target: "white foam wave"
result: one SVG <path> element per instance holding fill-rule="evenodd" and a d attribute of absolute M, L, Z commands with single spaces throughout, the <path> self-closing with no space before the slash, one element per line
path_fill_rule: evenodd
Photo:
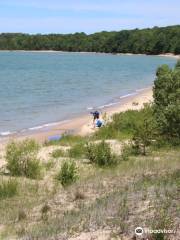
<path fill-rule="evenodd" d="M 126 98 L 132 96 L 137 95 L 136 91 L 135 93 L 132 93 L 121 96 L 120 99 Z"/>
<path fill-rule="evenodd" d="M 95 108 L 91 107 L 87 107 L 87 110 L 93 110 Z"/>
<path fill-rule="evenodd" d="M 50 127 L 62 124 L 71 121 L 69 120 L 65 120 L 60 122 L 49 123 L 37 126 L 29 128 L 28 129 L 28 130 L 33 131 L 43 129 L 43 128 Z"/>
<path fill-rule="evenodd" d="M 110 107 L 114 105 L 119 104 L 119 102 L 114 102 L 116 103 L 111 103 L 103 105 L 98 107 L 98 109 L 102 109 L 108 107 Z"/>
<path fill-rule="evenodd" d="M 4 132 L 0 132 L 0 136 L 8 136 L 14 133 L 15 132 L 6 131 Z"/>

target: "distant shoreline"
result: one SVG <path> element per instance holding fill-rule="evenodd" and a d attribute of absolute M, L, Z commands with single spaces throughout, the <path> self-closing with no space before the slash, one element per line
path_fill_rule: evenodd
<path fill-rule="evenodd" d="M 79 51 L 75 52 L 65 51 L 49 50 L 0 50 L 0 52 L 22 52 L 39 53 L 70 53 L 77 54 L 75 53 L 82 54 L 95 54 L 102 55 L 100 54 L 107 55 L 113 55 L 117 56 L 121 55 L 130 56 L 138 56 L 136 55 L 145 56 L 154 56 L 165 57 L 169 57 L 173 58 L 180 59 L 180 54 L 176 55 L 172 53 L 168 53 L 158 54 L 157 55 L 153 54 L 146 54 L 136 53 L 138 54 L 130 53 L 114 53 L 98 52 L 82 52 L 84 51 L 78 52 Z"/>

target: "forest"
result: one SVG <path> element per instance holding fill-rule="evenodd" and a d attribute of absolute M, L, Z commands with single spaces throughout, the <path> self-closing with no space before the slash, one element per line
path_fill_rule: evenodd
<path fill-rule="evenodd" d="M 90 34 L 81 33 L 67 34 L 37 34 L 33 35 L 20 33 L 0 33 L 0 50 L 54 50 L 58 51 L 79 52 L 88 52 L 119 53 L 149 54 L 160 54 L 167 53 L 180 54 L 180 25 L 176 25 L 174 26 L 160 27 L 156 27 L 143 29 L 139 29 L 116 31 L 109 32 L 103 31 L 98 33 Z"/>

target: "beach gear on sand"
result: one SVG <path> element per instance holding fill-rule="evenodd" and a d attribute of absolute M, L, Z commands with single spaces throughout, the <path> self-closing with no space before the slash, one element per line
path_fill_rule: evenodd
<path fill-rule="evenodd" d="M 63 137 L 60 135 L 56 135 L 48 137 L 48 141 L 57 141 L 61 139 Z"/>
<path fill-rule="evenodd" d="M 103 126 L 104 126 L 104 121 L 101 119 L 96 119 L 95 122 L 95 127 L 99 128 Z"/>
<path fill-rule="evenodd" d="M 102 125 L 102 121 L 98 119 L 95 124 L 96 126 L 96 127 L 100 128 Z"/>

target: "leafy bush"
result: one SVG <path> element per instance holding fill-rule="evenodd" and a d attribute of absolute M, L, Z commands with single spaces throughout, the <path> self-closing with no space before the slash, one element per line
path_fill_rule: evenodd
<path fill-rule="evenodd" d="M 91 163 L 95 163 L 96 159 L 96 146 L 97 148 L 96 144 L 92 143 L 86 143 L 85 150 L 85 155 L 87 159 L 89 159 Z"/>
<path fill-rule="evenodd" d="M 14 179 L 10 179 L 8 180 L 2 180 L 0 183 L 0 199 L 12 197 L 17 194 L 18 186 L 17 180 L 16 182 Z"/>
<path fill-rule="evenodd" d="M 94 143 L 87 144 L 86 149 L 86 156 L 91 162 L 96 164 L 100 166 L 106 166 L 115 165 L 117 162 L 117 157 L 113 154 L 111 153 L 111 149 L 109 145 L 109 144 L 104 141 L 99 142 L 101 143 L 93 144 Z"/>
<path fill-rule="evenodd" d="M 159 67 L 156 73 L 156 79 L 154 83 L 153 93 L 155 106 L 154 104 L 154 113 L 160 133 L 167 138 L 167 140 L 173 141 L 171 140 L 174 139 L 180 139 L 180 84 L 180 73 L 179 62 L 178 62 L 174 70 L 171 69 L 166 65 Z M 179 141 L 175 141 L 176 143 Z"/>
<path fill-rule="evenodd" d="M 27 139 L 20 142 L 12 142 L 7 145 L 6 150 L 7 169 L 9 170 L 11 175 L 16 176 L 25 176 L 31 178 L 37 178 L 40 176 L 41 168 L 39 159 L 37 158 L 37 154 L 39 149 L 39 145 L 33 140 Z"/>
<path fill-rule="evenodd" d="M 119 138 L 117 139 L 129 138 L 133 139 L 133 143 L 132 148 L 133 154 L 136 153 L 141 153 L 145 154 L 146 152 L 146 147 L 149 146 L 157 134 L 157 129 L 155 119 L 153 115 L 153 106 L 150 104 L 145 104 L 143 109 L 139 110 L 128 110 L 128 111 L 117 114 L 114 115 L 112 121 L 105 127 L 101 129 L 96 133 L 96 137 L 105 139 L 108 138 Z"/>
<path fill-rule="evenodd" d="M 58 172 L 57 178 L 61 183 L 64 186 L 70 185 L 72 183 L 76 181 L 78 177 L 76 164 L 75 163 L 74 161 L 64 161 L 61 168 L 59 174 Z"/>

